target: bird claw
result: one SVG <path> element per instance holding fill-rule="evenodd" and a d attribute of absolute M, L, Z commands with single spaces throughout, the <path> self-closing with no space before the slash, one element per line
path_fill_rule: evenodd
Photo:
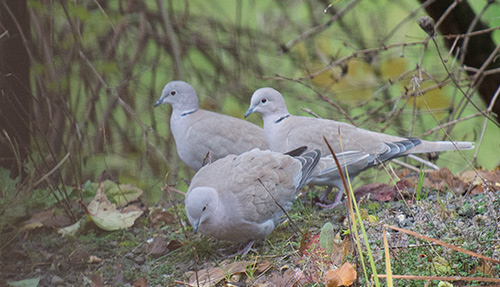
<path fill-rule="evenodd" d="M 244 257 L 251 249 L 255 241 L 256 240 L 252 240 L 241 250 L 236 253 L 229 256 L 228 257 L 228 258 L 232 258 L 237 256 Z"/>

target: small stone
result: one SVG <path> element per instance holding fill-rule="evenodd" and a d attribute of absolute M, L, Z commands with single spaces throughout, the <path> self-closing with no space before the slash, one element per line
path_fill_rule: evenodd
<path fill-rule="evenodd" d="M 398 214 L 396 217 L 399 223 L 401 224 L 406 218 L 407 217 L 403 214 Z"/>
<path fill-rule="evenodd" d="M 60 286 L 64 284 L 64 280 L 60 277 L 56 275 L 54 275 L 53 277 L 52 275 L 51 281 L 51 285 L 54 286 Z"/>
<path fill-rule="evenodd" d="M 135 257 L 134 253 L 130 252 L 127 253 L 123 256 L 128 259 L 133 259 Z"/>
<path fill-rule="evenodd" d="M 135 257 L 134 261 L 138 264 L 143 264 L 145 261 L 144 255 L 143 257 L 142 255 L 140 256 Z"/>
<path fill-rule="evenodd" d="M 413 218 L 406 218 L 401 224 L 401 226 L 408 227 L 412 227 L 414 223 L 414 222 Z"/>

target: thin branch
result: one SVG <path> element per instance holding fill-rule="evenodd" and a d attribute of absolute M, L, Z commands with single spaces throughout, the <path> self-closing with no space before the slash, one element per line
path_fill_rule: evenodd
<path fill-rule="evenodd" d="M 305 39 L 309 38 L 325 30 L 335 22 L 346 14 L 350 10 L 356 6 L 360 0 L 353 0 L 347 4 L 344 8 L 337 13 L 332 16 L 328 21 L 324 23 L 314 27 L 301 34 L 294 39 L 290 41 L 286 44 L 280 46 L 280 50 L 279 55 L 289 52 L 291 48 L 301 41 Z"/>

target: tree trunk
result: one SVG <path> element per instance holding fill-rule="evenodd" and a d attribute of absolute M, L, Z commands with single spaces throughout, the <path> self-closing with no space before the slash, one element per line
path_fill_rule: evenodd
<path fill-rule="evenodd" d="M 463 65 L 476 68 L 481 68 L 496 47 L 490 32 L 471 37 L 465 50 L 461 50 L 461 53 L 465 53 Z M 467 1 L 458 1 L 457 5 L 445 19 L 438 28 L 439 32 L 443 35 L 454 34 L 466 34 L 476 15 L 469 5 Z M 483 76 L 482 81 L 479 81 L 478 90 L 480 96 L 487 106 L 489 106 L 494 95 L 500 84 L 500 73 Z M 455 2 L 454 0 L 438 0 L 429 5 L 425 8 L 428 14 L 437 22 L 442 16 L 451 4 Z M 500 100 L 497 100 L 492 110 L 496 115 L 497 122 L 499 122 L 500 112 Z M 483 22 L 478 21 L 472 31 L 484 30 L 488 28 Z M 485 70 L 500 68 L 500 61 L 496 60 L 491 62 Z M 450 49 L 456 39 L 445 39 L 446 45 Z M 464 40 L 459 40 L 455 47 L 461 48 Z M 427 0 L 420 0 L 421 4 Z M 469 74 L 474 74 L 474 72 L 469 72 Z"/>
<path fill-rule="evenodd" d="M 0 166 L 9 169 L 13 178 L 23 173 L 20 165 L 30 153 L 30 126 L 31 104 L 31 91 L 29 70 L 30 66 L 26 41 L 29 41 L 30 29 L 29 17 L 26 0 L 0 0 Z"/>

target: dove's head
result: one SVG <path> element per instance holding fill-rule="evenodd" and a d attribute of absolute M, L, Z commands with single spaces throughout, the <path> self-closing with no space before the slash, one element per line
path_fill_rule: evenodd
<path fill-rule="evenodd" d="M 155 103 L 154 107 L 164 103 L 170 104 L 174 109 L 178 109 L 183 112 L 198 109 L 198 98 L 196 92 L 192 86 L 185 82 L 181 81 L 172 81 L 165 86 L 162 92 L 160 99 Z"/>
<path fill-rule="evenodd" d="M 260 113 L 264 119 L 268 116 L 277 117 L 281 117 L 289 114 L 283 96 L 276 90 L 272 88 L 267 87 L 256 90 L 252 96 L 250 106 L 245 115 L 246 118 L 252 113 Z"/>
<path fill-rule="evenodd" d="M 196 187 L 187 193 L 185 200 L 185 207 L 188 218 L 195 232 L 199 229 L 203 234 L 203 224 L 209 224 L 210 221 L 214 219 L 215 215 L 215 211 L 218 205 L 218 195 L 215 189 L 208 187 Z"/>

